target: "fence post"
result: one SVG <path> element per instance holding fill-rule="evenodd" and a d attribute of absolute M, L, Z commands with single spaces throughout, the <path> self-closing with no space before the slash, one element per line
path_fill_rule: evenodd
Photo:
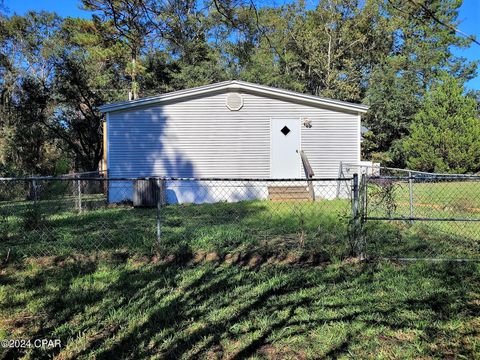
<path fill-rule="evenodd" d="M 352 206 L 353 228 L 353 239 L 356 249 L 357 254 L 362 258 L 362 252 L 360 234 L 360 228 L 359 205 L 359 186 L 358 175 L 356 172 L 353 176 L 353 197 Z"/>
<path fill-rule="evenodd" d="M 32 181 L 33 201 L 36 202 L 37 198 L 37 190 L 36 181 L 34 178 Z"/>
<path fill-rule="evenodd" d="M 366 258 L 365 252 L 366 244 L 366 237 L 364 231 L 364 226 L 366 221 L 367 215 L 367 208 L 368 204 L 367 203 L 368 187 L 367 183 L 368 177 L 368 173 L 363 173 L 361 179 L 360 183 L 359 192 L 361 195 L 361 207 L 359 215 L 357 236 L 358 236 L 359 245 L 360 259 L 363 260 Z"/>
<path fill-rule="evenodd" d="M 77 189 L 77 205 L 79 213 L 83 212 L 82 211 L 82 206 L 81 189 L 81 181 L 79 180 L 76 181 Z"/>
<path fill-rule="evenodd" d="M 157 235 L 157 246 L 161 245 L 160 244 L 161 238 L 161 211 L 162 195 L 161 193 L 162 189 L 161 185 L 161 181 L 158 177 L 156 180 L 157 191 L 156 192 L 156 207 L 157 205 L 156 211 L 156 215 Z"/>
<path fill-rule="evenodd" d="M 341 189 L 341 181 L 339 180 L 337 180 L 336 198 L 337 199 L 339 198 Z M 339 168 L 338 179 L 344 178 L 343 177 L 343 164 L 341 160 L 339 164 Z"/>
<path fill-rule="evenodd" d="M 362 205 L 362 215 L 364 219 L 367 215 L 368 207 L 368 175 L 366 174 L 362 174 L 362 178 L 361 182 L 363 194 Z"/>
<path fill-rule="evenodd" d="M 413 213 L 413 182 L 412 175 L 411 171 L 408 172 L 409 178 L 409 196 L 410 214 L 410 218 L 412 219 L 414 214 Z M 413 220 L 410 220 L 410 224 L 413 224 Z"/>

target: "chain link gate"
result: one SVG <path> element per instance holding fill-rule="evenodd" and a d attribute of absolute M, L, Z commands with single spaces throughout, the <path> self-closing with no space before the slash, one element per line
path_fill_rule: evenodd
<path fill-rule="evenodd" d="M 443 261 L 480 261 L 480 177 L 464 175 L 440 175 L 411 172 L 383 171 L 383 175 L 373 175 L 363 174 L 360 187 L 361 233 L 362 253 L 371 258 L 385 258 L 405 261 L 426 260 Z"/>

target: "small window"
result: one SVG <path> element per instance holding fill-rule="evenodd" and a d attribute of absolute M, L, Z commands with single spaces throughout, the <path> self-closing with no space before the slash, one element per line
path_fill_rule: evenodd
<path fill-rule="evenodd" d="M 291 130 L 286 126 L 284 126 L 281 130 L 281 131 L 286 137 L 288 134 Z"/>

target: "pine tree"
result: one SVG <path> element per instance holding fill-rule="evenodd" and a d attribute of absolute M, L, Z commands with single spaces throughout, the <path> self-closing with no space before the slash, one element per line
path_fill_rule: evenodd
<path fill-rule="evenodd" d="M 480 170 L 480 119 L 475 99 L 464 95 L 464 87 L 454 78 L 444 74 L 431 88 L 427 94 L 420 110 L 416 115 L 410 129 L 411 133 L 403 142 L 408 167 L 414 169 L 433 172 L 455 172 L 459 173 L 476 172 Z"/>

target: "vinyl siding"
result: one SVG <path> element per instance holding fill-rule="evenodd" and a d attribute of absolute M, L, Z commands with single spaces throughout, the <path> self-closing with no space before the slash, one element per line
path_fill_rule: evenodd
<path fill-rule="evenodd" d="M 238 111 L 230 111 L 225 104 L 226 93 L 222 93 L 159 106 L 152 106 L 108 113 L 108 167 L 110 177 L 164 176 L 187 177 L 219 177 L 268 178 L 270 174 L 270 119 L 281 118 L 300 118 L 308 117 L 312 123 L 312 128 L 301 127 L 301 136 L 302 148 L 309 158 L 316 178 L 338 176 L 339 161 L 357 163 L 360 158 L 360 117 L 356 114 L 345 113 L 246 93 L 242 94 L 244 101 L 243 107 Z"/>

